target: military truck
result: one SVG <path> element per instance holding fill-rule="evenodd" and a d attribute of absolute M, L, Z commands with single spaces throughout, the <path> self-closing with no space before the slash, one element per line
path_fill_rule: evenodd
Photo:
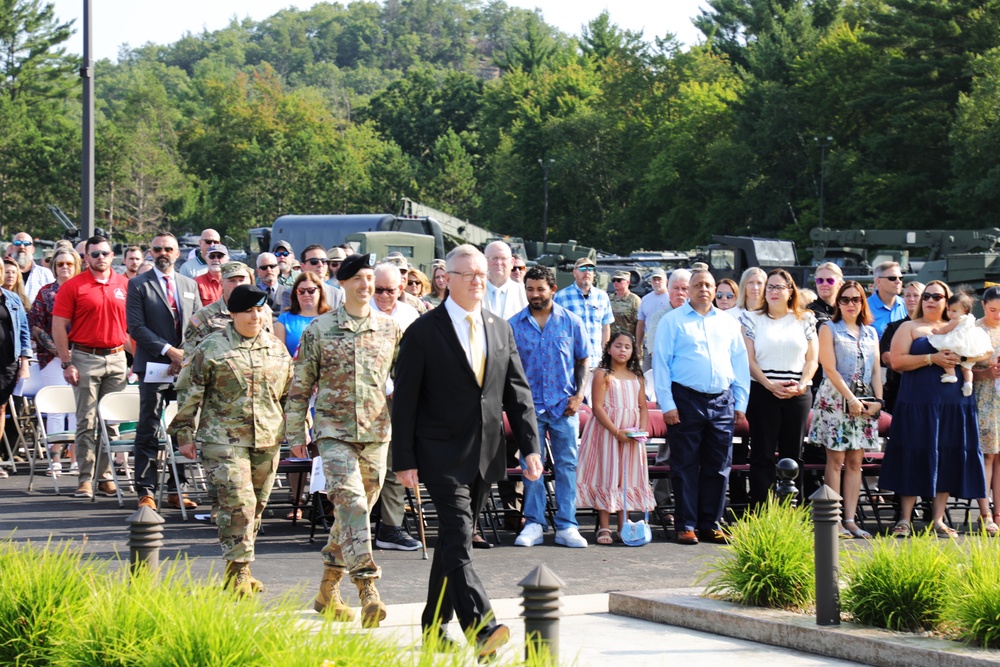
<path fill-rule="evenodd" d="M 344 240 L 351 245 L 355 251 L 362 254 L 371 252 L 375 253 L 378 258 L 382 258 L 391 253 L 398 252 L 409 261 L 408 262 L 428 276 L 432 276 L 431 267 L 432 262 L 435 258 L 434 240 L 432 236 L 402 232 L 360 232 L 347 235 Z"/>
<path fill-rule="evenodd" d="M 706 263 L 717 282 L 725 277 L 739 282 L 740 278 L 745 270 L 752 267 L 759 267 L 766 272 L 776 268 L 782 268 L 788 271 L 799 286 L 807 285 L 812 276 L 814 267 L 799 265 L 795 243 L 788 240 L 754 237 L 714 235 L 712 244 L 699 249 L 693 260 Z"/>

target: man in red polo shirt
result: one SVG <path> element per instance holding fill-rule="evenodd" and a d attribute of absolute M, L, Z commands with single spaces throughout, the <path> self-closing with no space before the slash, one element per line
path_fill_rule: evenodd
<path fill-rule="evenodd" d="M 222 295 L 222 266 L 230 261 L 228 250 L 224 244 L 213 244 L 208 249 L 206 255 L 208 271 L 195 278 L 201 302 L 199 306 L 204 307 L 219 300 Z"/>
<path fill-rule="evenodd" d="M 52 338 L 57 348 L 66 381 L 75 387 L 77 410 L 76 448 L 79 465 L 79 483 L 74 497 L 93 498 L 93 481 L 97 478 L 99 492 L 107 496 L 116 496 L 110 463 L 96 439 L 98 400 L 106 394 L 121 391 L 127 385 L 125 349 L 132 351 L 127 331 L 126 306 L 128 279 L 112 271 L 113 252 L 107 239 L 95 235 L 86 241 L 84 258 L 88 269 L 65 283 L 60 289 L 53 308 Z"/>

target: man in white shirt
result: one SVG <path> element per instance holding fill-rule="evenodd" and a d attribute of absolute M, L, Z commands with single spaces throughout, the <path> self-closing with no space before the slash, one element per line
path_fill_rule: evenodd
<path fill-rule="evenodd" d="M 41 288 L 55 281 L 53 273 L 48 269 L 33 261 L 34 246 L 32 238 L 28 233 L 20 232 L 15 235 L 12 242 L 8 248 L 8 256 L 16 262 L 21 272 L 25 291 L 29 305 L 33 302 Z"/>
<path fill-rule="evenodd" d="M 513 265 L 513 257 L 509 245 L 502 241 L 495 241 L 486 246 L 485 253 L 488 265 L 488 280 L 486 297 L 483 304 L 486 309 L 507 320 L 526 308 L 528 304 L 523 285 L 511 279 L 511 272 Z"/>

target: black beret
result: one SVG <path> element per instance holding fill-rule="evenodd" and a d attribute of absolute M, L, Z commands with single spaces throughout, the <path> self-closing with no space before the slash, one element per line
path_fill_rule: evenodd
<path fill-rule="evenodd" d="M 376 262 L 376 257 L 375 253 L 369 253 L 365 254 L 353 254 L 344 259 L 336 274 L 337 281 L 345 281 L 355 276 L 361 269 L 374 267 Z"/>
<path fill-rule="evenodd" d="M 232 292 L 228 300 L 227 306 L 230 313 L 237 313 L 247 311 L 254 307 L 266 305 L 266 293 L 255 285 L 248 285 L 244 284 L 236 287 Z"/>

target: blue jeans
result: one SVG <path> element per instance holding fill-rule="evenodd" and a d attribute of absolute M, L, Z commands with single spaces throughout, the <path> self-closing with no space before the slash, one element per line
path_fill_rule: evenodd
<path fill-rule="evenodd" d="M 576 505 L 576 476 L 578 457 L 579 415 L 555 417 L 546 413 L 537 415 L 540 438 L 544 438 L 547 433 L 554 460 L 553 464 L 555 475 L 555 497 L 557 508 L 555 519 L 555 526 L 557 530 L 578 526 L 575 515 Z M 546 513 L 546 494 L 544 478 L 533 481 L 523 479 L 524 490 L 523 513 L 527 523 L 539 523 L 544 530 L 547 526 Z M 544 464 L 546 452 L 544 446 L 541 453 Z"/>

